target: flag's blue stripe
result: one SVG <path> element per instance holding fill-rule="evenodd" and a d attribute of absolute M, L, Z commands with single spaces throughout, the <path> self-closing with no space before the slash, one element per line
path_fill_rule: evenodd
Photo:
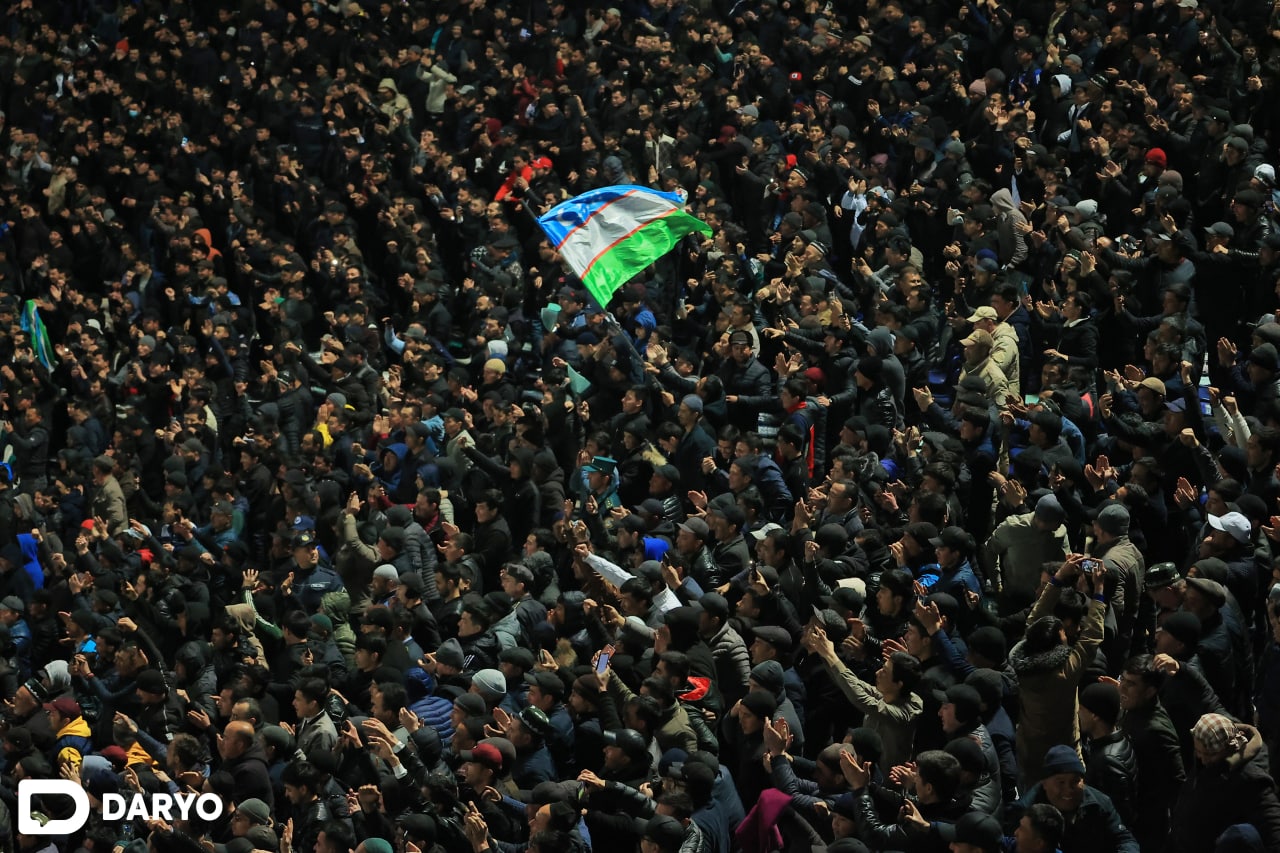
<path fill-rule="evenodd" d="M 679 207 L 683 207 L 684 202 L 678 194 L 661 192 L 645 187 L 630 185 L 617 185 L 593 190 L 561 203 L 538 219 L 539 223 L 554 245 L 560 246 L 572 231 L 585 225 L 598 210 L 626 195 L 638 193 L 661 198 Z"/>

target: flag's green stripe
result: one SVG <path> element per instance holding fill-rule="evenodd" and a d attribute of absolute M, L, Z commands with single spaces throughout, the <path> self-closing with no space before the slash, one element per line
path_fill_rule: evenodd
<path fill-rule="evenodd" d="M 34 300 L 28 300 L 24 306 L 24 312 L 23 321 L 20 325 L 29 335 L 38 359 L 48 369 L 52 369 L 52 349 L 45 325 L 39 314 Z"/>
<path fill-rule="evenodd" d="M 694 217 L 684 213 L 677 213 L 642 226 L 595 260 L 584 279 L 584 285 L 600 306 L 607 306 L 614 293 L 629 280 L 667 252 L 684 236 L 695 231 L 700 231 L 710 236 L 712 232 L 709 226 Z"/>

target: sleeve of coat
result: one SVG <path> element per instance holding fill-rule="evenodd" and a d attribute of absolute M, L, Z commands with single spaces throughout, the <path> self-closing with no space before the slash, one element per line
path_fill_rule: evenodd
<path fill-rule="evenodd" d="M 770 766 L 771 780 L 775 788 L 791 796 L 792 800 L 792 806 L 801 808 L 811 814 L 816 813 L 816 805 L 825 801 L 820 797 L 815 795 L 816 787 L 810 783 L 810 791 L 802 790 L 802 784 L 796 775 L 791 761 L 781 755 L 771 759 Z"/>
<path fill-rule="evenodd" d="M 1006 265 L 1010 267 L 1015 267 L 1025 261 L 1029 253 L 1027 243 L 1024 235 L 1018 230 L 1017 225 L 1027 222 L 1019 213 L 1013 220 L 1011 230 L 1013 237 L 1014 247 L 1012 257 L 1006 261 Z"/>
<path fill-rule="evenodd" d="M 1092 660 L 1103 639 L 1103 622 L 1106 604 L 1091 598 L 1088 611 L 1084 618 L 1079 636 L 1071 651 L 1064 674 L 1069 679 L 1078 678 L 1086 664 Z"/>
<path fill-rule="evenodd" d="M 1092 370 L 1096 368 L 1098 363 L 1097 352 L 1099 337 L 1098 328 L 1090 323 L 1084 325 L 1082 333 L 1078 342 L 1080 346 L 1080 352 L 1069 359 L 1073 365 L 1082 367 Z"/>
<path fill-rule="evenodd" d="M 745 644 L 739 643 L 733 647 L 733 663 L 738 673 L 738 686 L 742 687 L 748 684 L 751 668 L 749 652 Z"/>
<path fill-rule="evenodd" d="M 1250 821 L 1257 829 L 1262 838 L 1263 849 L 1270 850 L 1280 850 L 1280 800 L 1273 789 L 1267 789 L 1262 792 L 1260 800 L 1251 817 Z"/>
<path fill-rule="evenodd" d="M 432 603 L 439 600 L 440 595 L 435 583 L 435 572 L 438 562 L 433 544 L 429 535 L 424 532 L 413 538 L 410 546 L 412 559 L 424 580 L 425 586 L 424 596 L 428 602 Z"/>
<path fill-rule="evenodd" d="M 825 664 L 826 671 L 834 683 L 854 707 L 864 712 L 875 711 L 900 722 L 908 722 L 913 716 L 910 705 L 906 706 L 886 703 L 880 695 L 864 682 L 851 670 L 842 664 L 833 665 Z"/>
<path fill-rule="evenodd" d="M 362 557 L 377 561 L 377 554 L 373 547 L 363 543 L 359 536 L 356 521 L 354 515 L 344 512 L 341 518 L 341 536 L 342 544 L 350 546 Z"/>
<path fill-rule="evenodd" d="M 1107 828 L 1109 836 L 1112 842 L 1110 849 L 1118 853 L 1140 853 L 1139 845 L 1128 828 L 1123 823 L 1116 808 L 1106 796 L 1099 793 L 1100 797 L 1105 798 L 1106 807 L 1105 812 L 1108 824 Z"/>
<path fill-rule="evenodd" d="M 1059 600 L 1062 588 L 1052 582 L 1046 585 L 1040 596 L 1035 603 L 1027 620 L 1028 626 L 1043 616 L 1051 615 Z"/>
<path fill-rule="evenodd" d="M 771 372 L 761 362 L 755 361 L 754 368 L 748 372 L 745 378 L 750 387 L 750 394 L 739 394 L 739 404 L 747 407 L 772 410 L 778 409 L 777 397 L 773 392 L 773 378 Z"/>
<path fill-rule="evenodd" d="M 1184 680 L 1192 684 L 1198 701 L 1199 717 L 1209 713 L 1228 714 L 1220 698 L 1205 678 L 1202 671 L 1192 666 L 1180 666 L 1174 678 Z"/>
<path fill-rule="evenodd" d="M 857 823 L 860 837 L 870 848 L 878 850 L 944 849 L 936 825 L 932 823 L 928 829 L 919 830 L 911 823 L 882 823 L 868 789 L 853 794 L 858 817 Z"/>

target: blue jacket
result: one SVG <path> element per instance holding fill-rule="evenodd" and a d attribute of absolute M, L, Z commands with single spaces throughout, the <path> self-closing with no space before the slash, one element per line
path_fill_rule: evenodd
<path fill-rule="evenodd" d="M 310 614 L 319 612 L 324 594 L 344 589 L 340 576 L 321 563 L 313 570 L 303 573 L 295 573 L 294 581 L 290 597 L 296 601 L 299 608 Z"/>
<path fill-rule="evenodd" d="M 454 730 L 450 720 L 453 702 L 445 697 L 433 695 L 437 685 L 436 681 L 430 674 L 418 667 L 413 667 L 406 672 L 406 683 L 417 682 L 423 685 L 427 695 L 412 701 L 409 706 L 410 711 L 417 715 L 425 724 L 435 729 L 440 737 L 442 744 L 447 747 L 451 740 Z M 417 692 L 416 687 L 411 695 Z"/>
<path fill-rule="evenodd" d="M 39 558 L 39 544 L 35 537 L 28 533 L 22 533 L 17 536 L 18 543 L 22 550 L 25 559 L 23 569 L 32 579 L 35 589 L 44 589 L 44 575 Z"/>
<path fill-rule="evenodd" d="M 953 570 L 941 572 L 936 582 L 931 585 L 924 582 L 930 593 L 945 593 L 951 595 L 959 602 L 964 602 L 966 589 L 980 595 L 982 590 L 976 575 L 969 561 L 965 560 Z"/>
<path fill-rule="evenodd" d="M 17 653 L 17 660 L 20 679 L 27 679 L 31 674 L 31 655 L 33 639 L 31 629 L 24 619 L 20 618 L 9 627 L 10 639 Z"/>
<path fill-rule="evenodd" d="M 512 772 L 512 779 L 520 789 L 529 790 L 541 782 L 557 780 L 558 776 L 550 752 L 543 744 L 535 749 L 518 754 Z"/>

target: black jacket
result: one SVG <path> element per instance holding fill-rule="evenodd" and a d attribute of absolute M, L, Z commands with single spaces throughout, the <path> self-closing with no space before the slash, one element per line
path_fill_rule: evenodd
<path fill-rule="evenodd" d="M 1109 735 L 1087 742 L 1086 784 L 1106 794 L 1111 800 L 1126 826 L 1132 827 L 1136 805 L 1138 770 L 1137 756 L 1127 736 L 1118 730 Z"/>
<path fill-rule="evenodd" d="M 1267 850 L 1280 850 L 1280 803 L 1275 792 L 1275 784 L 1268 772 L 1268 757 L 1259 732 L 1251 726 L 1239 724 L 1238 729 L 1249 739 L 1241 750 L 1212 765 L 1199 766 L 1183 786 L 1172 812 L 1168 850 L 1172 853 L 1190 853 L 1212 849 L 1219 834 L 1229 826 L 1240 823 L 1250 823 L 1257 829 Z"/>
<path fill-rule="evenodd" d="M 230 773 L 235 781 L 235 790 L 241 799 L 256 797 L 272 807 L 274 795 L 264 748 L 256 737 L 250 747 L 241 755 L 224 763 L 222 769 Z"/>
<path fill-rule="evenodd" d="M 1117 853 L 1139 853 L 1139 845 L 1130 831 L 1126 828 L 1109 797 L 1093 788 L 1086 786 L 1082 801 L 1073 815 L 1067 817 L 1066 828 L 1060 847 L 1068 851 L 1113 851 Z M 1021 817 L 1031 805 L 1048 802 L 1042 783 L 1037 783 L 1015 804 L 1010 808 L 1008 818 L 1011 825 L 1016 826 Z M 1207 850 L 1212 847 L 1203 847 L 1196 849 Z"/>
<path fill-rule="evenodd" d="M 777 399 L 772 390 L 772 379 L 769 369 L 753 356 L 742 366 L 728 358 L 718 373 L 723 383 L 725 396 L 735 396 L 738 400 L 729 406 L 730 421 L 742 431 L 755 431 L 759 412 L 778 408 Z"/>
<path fill-rule="evenodd" d="M 1179 736 L 1163 706 L 1157 698 L 1148 706 L 1125 712 L 1119 727 L 1129 738 L 1137 759 L 1139 792 L 1138 809 L 1133 828 L 1135 834 L 1146 849 L 1161 849 L 1167 832 L 1170 805 L 1186 776 L 1179 748 Z"/>

